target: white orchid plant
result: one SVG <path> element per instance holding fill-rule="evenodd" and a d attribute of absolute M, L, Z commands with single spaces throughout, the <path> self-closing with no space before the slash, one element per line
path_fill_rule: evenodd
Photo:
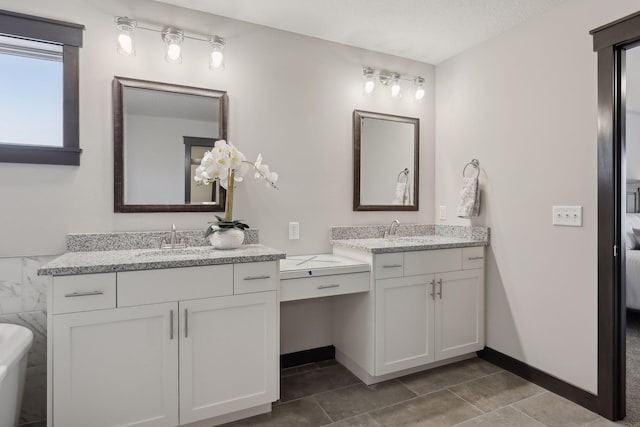
<path fill-rule="evenodd" d="M 212 150 L 205 152 L 200 165 L 196 168 L 194 180 L 198 185 L 208 185 L 218 181 L 226 191 L 225 213 L 224 218 L 216 215 L 217 221 L 210 223 L 205 232 L 205 237 L 217 231 L 235 228 L 242 230 L 250 227 L 241 220 L 232 220 L 234 191 L 236 183 L 242 182 L 247 174 L 253 170 L 255 179 L 264 180 L 267 187 L 277 189 L 278 173 L 270 171 L 268 165 L 262 163 L 262 154 L 258 155 L 256 161 L 248 161 L 243 153 L 238 150 L 234 145 L 224 140 L 217 140 Z"/>

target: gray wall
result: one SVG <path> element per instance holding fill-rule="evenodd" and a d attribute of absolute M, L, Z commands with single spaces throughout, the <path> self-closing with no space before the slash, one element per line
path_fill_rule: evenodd
<path fill-rule="evenodd" d="M 43 256 L 64 253 L 66 233 L 139 230 L 168 230 L 173 222 L 180 229 L 203 229 L 214 215 L 205 213 L 113 214 L 113 149 L 111 83 L 114 76 L 119 76 L 228 91 L 229 99 L 229 140 L 253 160 L 261 151 L 267 164 L 281 175 L 277 192 L 252 179 L 240 184 L 235 197 L 234 213 L 260 232 L 261 242 L 292 254 L 329 252 L 328 233 L 329 225 L 388 223 L 397 217 L 403 222 L 432 222 L 434 189 L 434 66 L 259 26 L 143 0 L 31 0 L 27 2 L 0 0 L 3 9 L 85 24 L 84 45 L 80 52 L 80 143 L 83 150 L 80 167 L 0 163 L 0 223 L 5 225 L 0 246 L 0 261 L 15 265 L 29 264 L 30 278 Z M 419 212 L 387 213 L 352 213 L 352 111 L 356 109 L 416 117 L 421 120 L 421 191 Z M 226 71 L 213 73 L 208 67 L 209 45 L 186 40 L 182 65 L 166 64 L 159 34 L 137 31 L 137 56 L 128 58 L 117 54 L 114 15 L 127 15 L 146 21 L 175 25 L 188 30 L 221 35 L 228 39 Z M 13 270 L 4 277 L 0 274 L 0 320 L 30 325 L 39 337 L 38 357 L 32 357 L 25 402 L 26 421 L 44 417 L 46 324 L 43 293 L 38 308 L 22 304 L 23 295 L 15 292 L 30 292 L 29 283 Z M 282 321 L 285 326 L 282 348 L 291 351 L 330 344 L 331 308 L 327 303 L 306 303 L 283 306 Z M 362 96 L 362 67 L 366 65 L 426 77 L 427 95 L 421 104 L 414 103 L 410 97 L 391 99 L 385 90 L 368 97 Z M 287 222 L 300 221 L 301 240 L 287 240 Z"/>
<path fill-rule="evenodd" d="M 467 224 L 471 221 L 454 218 L 463 166 L 473 158 L 479 159 L 482 166 L 483 202 L 481 217 L 470 222 L 492 226 L 487 266 L 487 345 L 577 386 L 593 392 L 597 391 L 597 128 L 596 59 L 589 30 L 636 11 L 640 3 L 623 0 L 571 0 L 555 9 L 437 66 L 436 205 L 448 205 L 449 224 Z M 553 204 L 584 205 L 584 226 L 580 228 L 554 227 L 551 222 Z"/>

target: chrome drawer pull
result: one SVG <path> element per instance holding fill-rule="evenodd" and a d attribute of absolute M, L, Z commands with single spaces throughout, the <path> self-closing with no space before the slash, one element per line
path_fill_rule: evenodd
<path fill-rule="evenodd" d="M 272 276 L 268 275 L 261 275 L 259 276 L 248 276 L 243 279 L 246 280 L 255 280 L 264 279 L 268 279 Z"/>
<path fill-rule="evenodd" d="M 336 288 L 341 286 L 338 284 L 331 284 L 329 285 L 321 285 L 316 288 L 319 289 L 323 289 Z"/>
<path fill-rule="evenodd" d="M 386 264 L 388 265 L 383 265 L 383 268 L 395 268 L 402 267 L 402 264 Z"/>
<path fill-rule="evenodd" d="M 482 256 L 476 256 L 474 257 L 468 257 L 468 260 L 472 261 L 475 260 L 480 260 L 485 258 Z"/>
<path fill-rule="evenodd" d="M 174 310 L 170 310 L 170 340 L 173 340 L 174 338 Z"/>
<path fill-rule="evenodd" d="M 188 309 L 185 308 L 184 312 L 185 314 L 185 338 L 188 338 Z"/>
<path fill-rule="evenodd" d="M 438 294 L 441 300 L 443 297 L 443 279 L 439 279 L 438 282 L 439 286 L 439 290 Z"/>
<path fill-rule="evenodd" d="M 435 302 L 436 297 L 435 296 L 435 279 L 431 281 L 430 284 L 432 287 L 432 293 L 431 291 L 430 295 Z"/>
<path fill-rule="evenodd" d="M 104 294 L 104 291 L 90 291 L 88 292 L 76 292 L 65 294 L 66 299 L 67 298 L 72 297 L 91 296 L 100 295 Z"/>

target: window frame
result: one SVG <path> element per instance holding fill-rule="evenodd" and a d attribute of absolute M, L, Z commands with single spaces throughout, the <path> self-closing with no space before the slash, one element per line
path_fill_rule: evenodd
<path fill-rule="evenodd" d="M 0 162 L 8 163 L 52 164 L 57 165 L 79 165 L 81 150 L 79 144 L 79 50 L 82 46 L 84 26 L 83 25 L 23 14 L 4 10 L 0 10 L 0 34 L 62 45 L 63 65 L 63 147 L 56 147 L 19 144 L 8 141 L 0 141 Z"/>

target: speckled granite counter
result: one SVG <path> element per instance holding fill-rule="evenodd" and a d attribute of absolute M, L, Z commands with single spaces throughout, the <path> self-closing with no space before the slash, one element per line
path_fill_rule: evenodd
<path fill-rule="evenodd" d="M 481 246 L 487 246 L 489 243 L 490 229 L 483 227 L 448 226 L 423 224 L 404 224 L 399 227 L 399 237 L 387 238 L 380 237 L 389 226 L 379 225 L 332 227 L 330 231 L 331 243 L 334 247 L 340 247 L 360 250 L 372 253 L 384 253 L 416 251 Z"/>
<path fill-rule="evenodd" d="M 42 266 L 38 271 L 38 275 L 71 275 L 142 270 L 186 267 L 238 263 L 273 261 L 285 258 L 286 253 L 258 244 L 249 244 L 233 250 L 217 250 L 210 246 L 192 247 L 181 249 L 166 250 L 154 249 L 107 250 L 86 252 L 69 252 Z"/>
<path fill-rule="evenodd" d="M 432 236 L 421 236 L 403 237 L 387 239 L 383 238 L 372 238 L 333 240 L 331 242 L 334 247 L 341 247 L 355 249 L 373 253 L 385 253 L 415 251 L 481 246 L 489 245 L 487 240 L 478 240 L 467 238 L 440 236 L 430 235 Z"/>

